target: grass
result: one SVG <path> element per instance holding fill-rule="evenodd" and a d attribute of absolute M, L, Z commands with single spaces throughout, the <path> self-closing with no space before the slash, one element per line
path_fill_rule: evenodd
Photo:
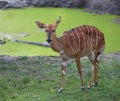
<path fill-rule="evenodd" d="M 120 84 L 120 79 L 119 81 L 120 75 L 120 59 L 118 59 L 108 60 L 106 64 L 105 61 L 101 60 L 100 62 L 99 69 L 99 82 L 98 86 L 94 87 L 91 89 L 86 89 L 86 96 L 84 96 L 82 90 L 81 91 L 80 80 L 79 75 L 77 71 L 76 65 L 73 61 L 72 63 L 68 65 L 67 72 L 65 79 L 65 85 L 62 94 L 58 94 L 57 90 L 59 89 L 60 81 L 61 77 L 60 58 L 48 57 L 14 57 L 12 58 L 10 57 L 6 59 L 0 59 L 0 101 L 119 101 L 120 99 L 120 88 L 119 90 Z M 87 85 L 90 77 L 91 65 L 89 61 L 85 60 L 83 62 L 82 60 L 83 70 L 83 75 L 85 83 L 86 87 Z"/>
<path fill-rule="evenodd" d="M 0 47 L 0 55 L 7 55 L 18 56 L 16 57 L 8 57 L 5 59 L 0 59 L 0 101 L 120 101 L 120 79 L 119 81 L 120 75 L 120 59 L 114 59 L 106 61 L 101 60 L 99 67 L 99 82 L 98 86 L 94 87 L 90 90 L 86 89 L 87 93 L 85 97 L 80 87 L 80 80 L 79 75 L 77 71 L 76 64 L 72 62 L 72 63 L 68 65 L 67 72 L 65 79 L 65 86 L 62 94 L 58 94 L 57 90 L 59 89 L 61 77 L 60 58 L 48 57 L 26 57 L 28 56 L 49 55 L 47 56 L 54 55 L 58 55 L 49 48 L 39 47 L 37 46 L 27 45 L 20 43 L 15 43 L 7 40 L 7 44 Z M 45 32 L 38 29 L 34 22 L 37 20 L 47 23 L 51 23 L 55 22 L 58 16 L 62 16 L 62 21 L 57 30 L 57 36 L 61 36 L 62 32 L 70 29 L 76 26 L 85 24 L 89 25 L 93 25 L 99 28 L 103 32 L 105 33 L 106 44 L 106 48 L 105 52 L 116 52 L 120 51 L 119 42 L 120 32 L 119 25 L 112 21 L 120 16 L 106 14 L 102 15 L 97 15 L 92 13 L 88 13 L 84 12 L 80 9 L 55 8 L 34 8 L 30 7 L 25 9 L 18 9 L 0 10 L 0 31 L 7 34 L 12 33 L 12 35 L 17 35 L 21 33 L 26 33 L 31 35 L 23 38 L 19 38 L 20 40 L 35 41 L 39 42 L 40 41 L 45 41 Z M 82 61 L 83 67 L 83 75 L 86 87 L 90 77 L 91 65 L 89 61 Z M 23 57 L 18 57 L 21 56 Z"/>
<path fill-rule="evenodd" d="M 34 22 L 37 20 L 38 20 L 45 23 L 53 23 L 57 20 L 58 16 L 62 16 L 62 21 L 58 28 L 57 29 L 57 36 L 61 36 L 63 32 L 70 29 L 83 24 L 92 25 L 98 27 L 105 35 L 106 44 L 106 48 L 105 52 L 119 52 L 120 50 L 120 45 L 119 47 L 120 39 L 119 41 L 120 33 L 120 25 L 113 22 L 114 19 L 119 18 L 119 16 L 107 14 L 99 15 L 91 13 L 83 12 L 83 10 L 79 9 L 58 8 L 35 8 L 29 7 L 31 8 L 21 9 L 14 9 L 4 10 L 0 10 L 0 32 L 6 33 L 7 34 L 12 33 L 12 35 L 17 35 L 21 33 L 25 33 L 30 34 L 30 36 L 22 38 L 18 38 L 21 40 L 34 41 L 40 42 L 41 41 L 46 41 L 46 36 L 44 31 L 38 29 Z M 57 53 L 53 52 L 51 49 L 47 48 L 29 45 L 28 45 L 7 41 L 7 44 L 2 46 L 0 46 L 0 55 L 10 55 L 14 56 L 21 55 L 27 56 L 42 55 L 42 56 L 46 55 L 50 56 L 51 55 L 57 55 Z"/>

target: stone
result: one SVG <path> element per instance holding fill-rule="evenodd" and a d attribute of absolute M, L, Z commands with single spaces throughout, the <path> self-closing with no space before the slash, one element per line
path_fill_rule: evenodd
<path fill-rule="evenodd" d="M 9 3 L 6 1 L 0 1 L 0 9 L 1 9 L 6 5 Z"/>
<path fill-rule="evenodd" d="M 88 9 L 85 11 L 94 12 L 100 14 L 107 13 L 116 14 L 120 15 L 120 1 L 118 0 L 0 0 L 0 9 L 15 8 L 24 8 L 29 6 L 40 7 L 62 7 L 77 8 L 83 8 Z"/>

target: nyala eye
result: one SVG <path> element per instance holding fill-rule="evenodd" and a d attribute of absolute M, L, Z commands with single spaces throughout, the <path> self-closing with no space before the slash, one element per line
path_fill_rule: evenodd
<path fill-rule="evenodd" d="M 55 30 L 52 31 L 55 32 Z"/>
<path fill-rule="evenodd" d="M 49 32 L 47 30 L 44 31 Z"/>

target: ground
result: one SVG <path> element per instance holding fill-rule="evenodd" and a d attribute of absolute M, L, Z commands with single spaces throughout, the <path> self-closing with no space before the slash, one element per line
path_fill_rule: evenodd
<path fill-rule="evenodd" d="M 78 74 L 75 62 L 71 61 L 67 68 L 66 67 L 67 71 L 66 73 L 64 90 L 63 90 L 62 94 L 58 95 L 58 90 L 60 86 L 61 72 L 61 59 L 58 55 L 57 57 L 51 56 L 4 56 L 0 56 L 0 101 L 52 101 L 102 101 L 119 101 L 120 99 L 120 93 L 119 95 L 120 89 L 119 90 L 120 83 L 120 79 L 119 81 L 120 75 L 120 54 L 119 52 L 117 53 L 105 54 L 100 56 L 99 75 L 99 82 L 97 86 L 96 87 L 92 87 L 90 90 L 86 89 L 87 94 L 84 97 L 82 90 L 81 90 L 79 74 Z M 86 88 L 90 78 L 92 65 L 91 64 L 86 58 L 82 58 L 82 66 L 83 74 L 85 85 Z"/>

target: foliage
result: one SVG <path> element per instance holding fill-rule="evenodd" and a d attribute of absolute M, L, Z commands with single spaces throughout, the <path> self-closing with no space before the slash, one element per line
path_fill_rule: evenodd
<path fill-rule="evenodd" d="M 46 36 L 44 31 L 43 30 L 39 30 L 35 23 L 36 20 L 46 23 L 53 23 L 57 20 L 58 16 L 62 16 L 62 21 L 60 25 L 58 26 L 57 31 L 57 35 L 60 36 L 61 36 L 63 32 L 72 28 L 82 25 L 86 24 L 88 25 L 92 25 L 97 27 L 105 34 L 106 48 L 105 52 L 113 52 L 120 51 L 119 43 L 120 41 L 119 39 L 120 35 L 120 25 L 115 23 L 114 21 L 116 18 L 120 18 L 118 16 L 106 14 L 102 15 L 98 15 L 93 13 L 87 13 L 80 9 L 76 9 L 60 8 L 34 8 L 30 7 L 32 8 L 20 9 L 14 9 L 4 10 L 0 10 L 0 32 L 2 32 L 6 34 L 17 35 L 21 34 L 22 33 L 30 34 L 30 36 L 22 38 L 17 37 L 19 38 L 18 39 L 37 42 L 43 41 L 42 42 L 46 41 Z M 48 48 L 41 47 L 29 45 L 24 44 L 20 43 L 11 42 L 8 40 L 6 45 L 0 46 L 0 55 L 24 55 L 24 56 L 28 55 L 32 56 L 37 55 L 58 55 L 50 49 Z"/>
<path fill-rule="evenodd" d="M 60 58 L 48 57 L 15 57 L 14 59 L 10 59 L 13 57 L 9 57 L 9 59 L 0 59 L 0 101 L 51 101 L 118 101 L 120 98 L 120 88 L 119 90 L 120 84 L 120 79 L 119 81 L 120 75 L 120 59 L 115 59 L 109 60 L 109 58 L 106 64 L 105 61 L 101 60 L 100 62 L 99 69 L 99 82 L 97 86 L 93 87 L 90 89 L 86 89 L 86 93 L 85 97 L 81 89 L 80 82 L 79 74 L 78 74 L 75 62 L 71 62 L 68 66 L 66 75 L 65 80 L 65 85 L 62 94 L 58 94 L 57 90 L 59 89 L 61 74 L 60 62 Z M 82 61 L 83 71 L 83 75 L 86 88 L 90 77 L 91 65 L 89 61 L 85 60 Z"/>

